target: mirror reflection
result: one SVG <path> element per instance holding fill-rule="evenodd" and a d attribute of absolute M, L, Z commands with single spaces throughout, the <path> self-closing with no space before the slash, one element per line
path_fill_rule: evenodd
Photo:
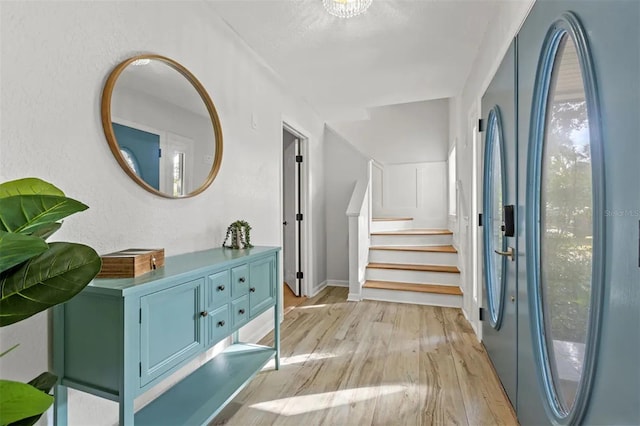
<path fill-rule="evenodd" d="M 186 68 L 171 59 L 156 55 L 143 55 L 128 59 L 116 67 L 108 78 L 103 95 L 102 106 L 103 127 L 112 152 L 127 174 L 148 191 L 170 198 L 188 197 L 198 194 L 211 184 L 220 167 L 222 152 L 222 135 L 219 121 L 214 105 L 202 85 Z"/>

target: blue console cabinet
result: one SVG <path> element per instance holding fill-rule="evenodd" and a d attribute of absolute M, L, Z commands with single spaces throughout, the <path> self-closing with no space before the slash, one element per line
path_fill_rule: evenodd
<path fill-rule="evenodd" d="M 67 387 L 75 388 L 119 403 L 119 421 L 121 425 L 206 425 L 251 379 L 273 357 L 279 369 L 279 247 L 255 247 L 250 249 L 236 250 L 221 248 L 168 257 L 164 267 L 136 278 L 118 279 L 96 279 L 71 301 L 54 308 L 54 369 L 60 380 L 55 389 L 56 396 L 54 417 L 57 425 L 67 425 Z M 176 371 L 195 357 L 229 336 L 233 336 L 229 347 L 137 412 L 133 408 L 134 399 Z M 238 329 L 274 306 L 274 346 L 265 346 L 239 343 Z"/>

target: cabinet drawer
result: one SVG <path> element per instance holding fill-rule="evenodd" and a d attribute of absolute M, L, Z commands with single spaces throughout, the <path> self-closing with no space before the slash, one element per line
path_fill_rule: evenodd
<path fill-rule="evenodd" d="M 244 265 L 238 266 L 231 269 L 231 297 L 234 299 L 240 296 L 248 294 L 249 288 L 249 268 L 245 263 Z"/>
<path fill-rule="evenodd" d="M 208 276 L 207 283 L 207 292 L 206 290 L 207 298 L 206 307 L 207 311 L 211 311 L 223 305 L 227 304 L 230 298 L 230 274 L 229 270 L 225 270 Z"/>
<path fill-rule="evenodd" d="M 249 297 L 250 296 L 246 295 L 232 301 L 231 306 L 232 311 L 231 313 L 232 323 L 232 327 L 236 328 L 243 325 L 248 322 L 249 314 Z"/>
<path fill-rule="evenodd" d="M 207 346 L 211 346 L 223 339 L 229 334 L 230 327 L 229 310 L 229 305 L 225 304 L 214 311 L 208 313 L 208 333 Z"/>

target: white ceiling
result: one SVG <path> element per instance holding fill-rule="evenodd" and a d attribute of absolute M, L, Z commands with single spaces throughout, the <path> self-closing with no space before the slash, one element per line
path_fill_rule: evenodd
<path fill-rule="evenodd" d="M 490 18 L 499 0 L 374 0 L 369 10 L 363 15 L 345 20 L 334 17 L 323 11 L 322 0 L 208 0 L 213 9 L 283 80 L 295 94 L 304 98 L 328 121 L 366 118 L 368 114 L 366 108 L 451 97 L 460 93 L 467 77 Z"/>

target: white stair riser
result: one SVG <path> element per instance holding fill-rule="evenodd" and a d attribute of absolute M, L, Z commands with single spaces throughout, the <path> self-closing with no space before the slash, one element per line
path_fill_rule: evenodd
<path fill-rule="evenodd" d="M 362 299 L 392 302 L 424 305 L 450 307 L 462 308 L 462 296 L 428 293 L 405 291 L 366 288 L 362 288 Z"/>
<path fill-rule="evenodd" d="M 410 251 L 388 250 L 369 250 L 369 262 L 388 263 L 426 264 L 439 265 L 448 265 L 457 266 L 457 253 L 427 252 Z"/>
<path fill-rule="evenodd" d="M 371 235 L 371 245 L 384 246 L 384 245 L 407 246 L 418 246 L 441 245 L 452 245 L 452 235 Z"/>
<path fill-rule="evenodd" d="M 371 232 L 376 232 L 397 230 L 401 230 L 408 229 L 412 228 L 413 224 L 412 225 L 413 220 L 408 220 L 404 221 L 372 221 L 371 226 Z"/>
<path fill-rule="evenodd" d="M 453 285 L 458 286 L 460 280 L 459 273 L 449 273 L 426 271 L 403 270 L 389 269 L 367 268 L 366 275 L 366 280 L 384 281 L 401 282 L 422 284 L 425 283 L 434 284 Z"/>

